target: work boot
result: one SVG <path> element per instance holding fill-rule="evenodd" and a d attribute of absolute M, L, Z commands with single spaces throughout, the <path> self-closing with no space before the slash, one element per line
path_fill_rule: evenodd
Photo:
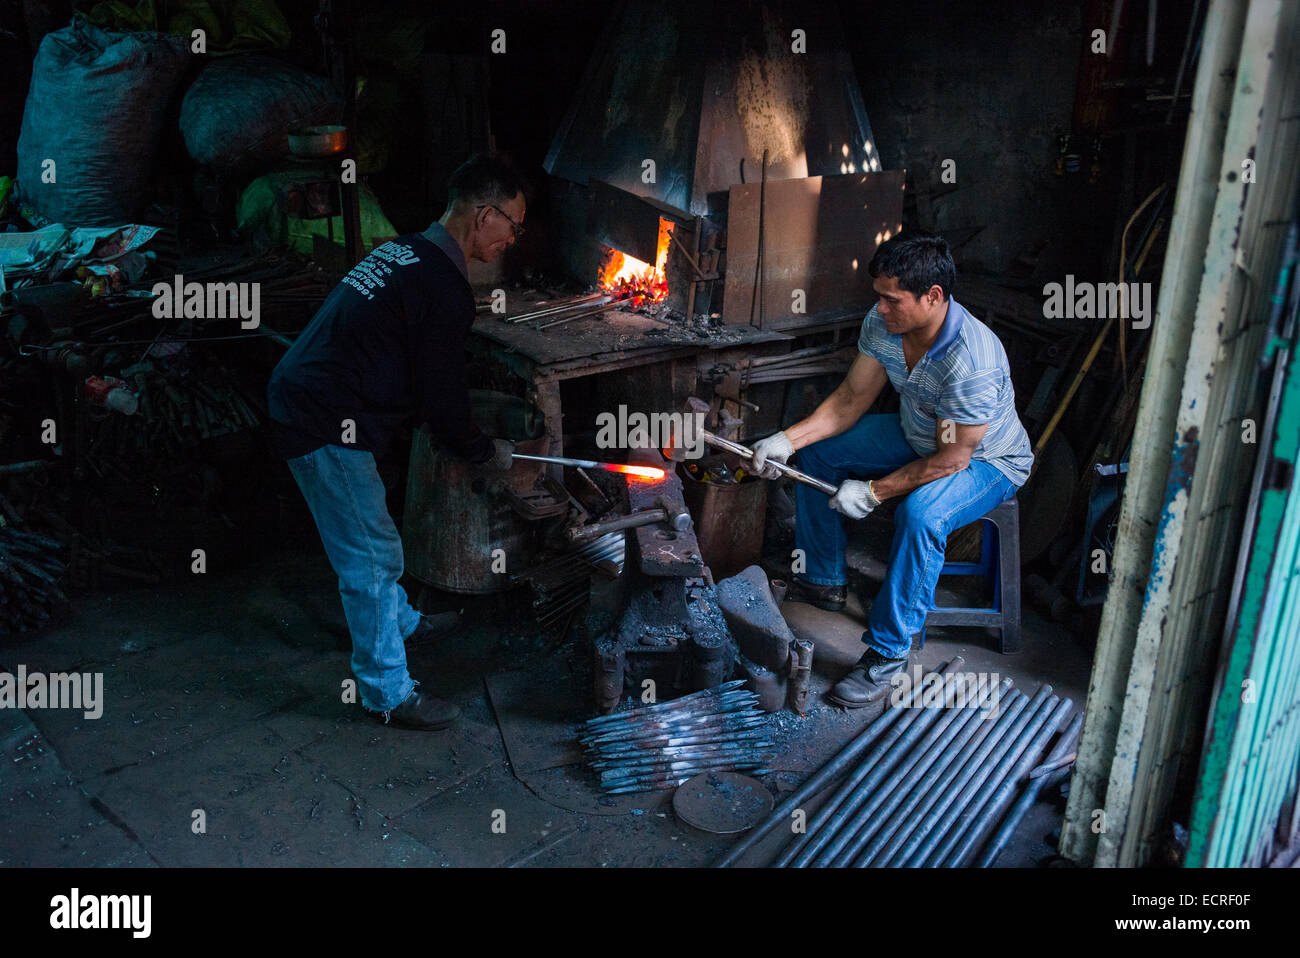
<path fill-rule="evenodd" d="M 432 696 L 422 691 L 417 685 L 399 706 L 378 716 L 386 724 L 410 729 L 425 730 L 436 730 L 446 728 L 460 715 L 460 709 L 455 705 Z"/>
<path fill-rule="evenodd" d="M 904 671 L 908 660 L 906 656 L 899 658 L 888 658 L 870 647 L 845 677 L 835 684 L 827 694 L 829 700 L 845 708 L 860 708 L 865 706 L 889 688 L 892 676 Z"/>
<path fill-rule="evenodd" d="M 405 639 L 406 643 L 417 643 L 431 639 L 449 632 L 458 624 L 460 616 L 458 612 L 453 610 L 432 614 L 420 614 L 420 621 L 416 629 Z"/>
<path fill-rule="evenodd" d="M 837 612 L 844 610 L 846 602 L 846 585 L 817 585 L 806 581 L 795 575 L 791 580 L 785 599 L 807 603 L 828 611 Z"/>

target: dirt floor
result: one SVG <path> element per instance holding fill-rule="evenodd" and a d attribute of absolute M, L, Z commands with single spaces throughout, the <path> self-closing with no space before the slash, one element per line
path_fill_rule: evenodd
<path fill-rule="evenodd" d="M 574 744 L 575 729 L 589 715 L 590 657 L 585 645 L 528 629 L 524 604 L 508 597 L 464 598 L 460 627 L 408 650 L 411 672 L 434 692 L 460 704 L 464 717 L 450 730 L 431 733 L 387 729 L 341 697 L 351 649 L 333 577 L 312 529 L 233 571 L 195 576 L 180 586 L 103 591 L 77 600 L 60 628 L 0 646 L 0 669 L 104 673 L 104 711 L 97 720 L 72 710 L 0 709 L 0 866 L 386 866 L 707 866 L 734 842 L 677 821 L 669 792 L 602 797 Z M 766 783 L 780 798 L 843 746 L 880 708 L 846 712 L 826 704 L 820 695 L 860 656 L 864 609 L 856 594 L 842 615 L 787 601 L 782 610 L 796 635 L 815 641 L 813 706 L 804 718 L 787 711 L 771 717 L 780 754 Z M 1004 657 L 981 629 L 932 629 L 913 659 L 931 667 L 961 653 L 969 670 L 997 672 L 1031 695 L 1043 681 L 1081 706 L 1090 668 L 1091 647 L 1025 608 L 1023 652 Z M 1046 839 L 1059 822 L 1060 806 L 1044 799 L 1029 814 L 998 866 L 1034 866 L 1055 852 Z M 849 551 L 859 590 L 873 596 L 883 572 L 877 549 L 858 543 Z M 741 864 L 764 864 L 780 845 L 760 844 Z M 955 598 L 941 585 L 940 603 Z"/>

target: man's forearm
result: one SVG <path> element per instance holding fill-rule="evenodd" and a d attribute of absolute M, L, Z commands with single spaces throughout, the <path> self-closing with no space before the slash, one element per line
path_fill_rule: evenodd
<path fill-rule="evenodd" d="M 877 498 L 882 501 L 892 497 L 904 495 L 921 486 L 961 471 L 968 464 L 942 452 L 917 459 L 887 476 L 872 481 L 871 488 Z"/>

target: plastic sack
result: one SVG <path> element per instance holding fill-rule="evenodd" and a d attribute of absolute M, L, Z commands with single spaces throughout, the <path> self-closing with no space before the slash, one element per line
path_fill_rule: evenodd
<path fill-rule="evenodd" d="M 343 216 L 306 219 L 285 215 L 277 196 L 296 182 L 321 178 L 292 171 L 281 171 L 267 174 L 254 180 L 243 192 L 237 204 L 237 229 L 258 251 L 270 247 L 287 247 L 308 256 L 314 255 L 317 236 L 329 239 L 341 246 L 344 240 Z M 363 247 L 367 252 L 383 242 L 396 236 L 398 232 L 383 212 L 378 200 L 363 182 L 359 187 L 360 233 Z"/>
<path fill-rule="evenodd" d="M 142 207 L 167 104 L 178 84 L 189 55 L 181 38 L 145 33 L 110 33 L 78 20 L 68 27 L 45 35 L 36 55 L 18 143 L 18 181 L 21 197 L 47 219 L 67 225 L 111 225 L 134 220 Z"/>
<path fill-rule="evenodd" d="M 180 127 L 189 156 L 199 163 L 227 171 L 244 170 L 276 160 L 288 152 L 287 134 L 298 127 L 340 122 L 342 102 L 329 81 L 264 55 L 217 58 L 204 68 L 185 95 L 180 112 Z"/>

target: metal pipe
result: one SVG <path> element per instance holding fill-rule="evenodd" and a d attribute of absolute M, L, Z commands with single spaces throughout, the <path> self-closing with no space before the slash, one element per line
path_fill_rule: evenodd
<path fill-rule="evenodd" d="M 1073 701 L 1067 698 L 1060 701 L 1050 717 L 1029 743 L 1012 767 L 973 818 L 962 840 L 955 848 L 948 860 L 951 867 L 960 867 L 966 864 L 989 832 L 994 827 L 1011 802 L 1020 783 L 1038 761 L 1047 742 L 1073 709 Z"/>
<path fill-rule="evenodd" d="M 951 761 L 941 770 L 938 779 L 920 788 L 920 800 L 906 817 L 886 845 L 863 849 L 853 860 L 853 867 L 897 867 L 900 852 L 914 845 L 932 828 L 936 807 L 944 807 L 952 799 L 954 782 L 959 780 L 971 757 L 989 740 L 1001 735 L 997 720 L 972 723 L 970 737 L 964 741 Z M 1018 713 L 1029 701 L 1027 696 L 1018 693 L 1008 698 Z"/>
<path fill-rule="evenodd" d="M 1018 725 L 1028 721 L 1028 717 L 1045 701 L 1047 695 L 1041 688 L 1033 700 L 1016 691 L 990 733 L 982 738 L 972 754 L 966 756 L 961 772 L 934 808 L 923 817 L 916 831 L 898 853 L 894 861 L 901 866 L 915 866 L 921 864 L 942 838 L 951 822 L 959 812 L 964 803 L 962 797 L 965 789 L 982 770 L 988 767 L 989 759 L 1007 741 L 1013 738 Z"/>
<path fill-rule="evenodd" d="M 902 705 L 892 708 L 887 708 L 854 739 L 812 776 L 798 789 L 778 805 L 764 822 L 753 828 L 714 864 L 716 868 L 729 867 L 777 827 L 787 823 L 790 816 L 800 805 L 847 769 L 899 719 L 903 709 Z M 964 658 L 956 655 L 941 671 L 945 673 L 958 671 L 964 664 Z M 913 688 L 909 701 L 919 691 Z"/>
<path fill-rule="evenodd" d="M 767 462 L 784 475 L 818 490 L 828 495 L 833 495 L 838 491 L 838 487 L 812 476 L 786 464 L 770 458 Z M 738 443 L 720 437 L 706 430 L 700 430 L 701 438 L 707 443 L 752 460 L 753 450 Z"/>
<path fill-rule="evenodd" d="M 1059 765 L 1041 774 L 1040 770 L 1046 769 L 1061 760 L 1053 757 L 1064 751 L 1069 753 L 1061 758 L 1069 758 L 1073 762 L 1077 742 L 1083 719 L 1083 713 L 1079 712 L 1073 717 L 1045 762 L 1032 771 L 1023 793 L 1004 818 L 998 829 L 989 840 L 975 863 L 975 867 L 991 867 L 1008 843 L 1027 812 L 1035 803 L 1042 792 L 1055 786 L 1069 776 L 1071 770 L 1065 765 Z"/>
<path fill-rule="evenodd" d="M 805 867 L 835 835 L 866 794 L 878 784 L 929 726 L 930 721 L 920 721 L 934 710 L 913 707 L 922 695 L 926 682 L 922 680 L 904 707 L 909 711 L 884 738 L 877 751 L 852 773 L 809 823 L 806 832 L 794 840 L 775 862 L 775 866 Z M 955 680 L 955 674 L 950 674 L 943 680 L 945 689 Z"/>
<path fill-rule="evenodd" d="M 992 793 L 997 789 L 1014 763 L 1023 755 L 1027 747 L 1059 705 L 1060 700 L 1053 694 L 1032 717 L 1029 722 L 1010 742 L 998 760 L 987 769 L 979 789 L 975 791 L 960 813 L 955 818 L 951 827 L 931 856 L 929 863 L 935 867 L 949 867 L 952 862 L 952 853 L 965 839 L 969 829 Z"/>
<path fill-rule="evenodd" d="M 1006 679 L 997 687 L 986 684 L 976 700 L 958 706 L 946 705 L 948 712 L 936 727 L 941 733 L 931 738 L 928 751 L 910 762 L 910 768 L 900 780 L 875 795 L 845 831 L 847 838 L 837 853 L 827 852 L 826 859 L 831 867 L 847 867 L 860 852 L 865 856 L 872 856 L 892 838 L 901 844 L 910 830 L 903 827 L 918 805 L 922 804 L 935 781 L 943 775 L 961 749 L 978 731 L 979 726 L 973 723 L 997 688 L 998 701 L 1011 685 L 1011 679 Z M 956 748 L 951 747 L 954 740 L 960 740 Z"/>
<path fill-rule="evenodd" d="M 895 827 L 890 834 L 879 835 L 870 845 L 857 851 L 851 858 L 853 867 L 883 867 L 891 864 L 900 850 L 916 833 L 935 807 L 943 801 L 975 752 L 994 734 L 1000 719 L 1013 709 L 1015 715 L 1029 701 L 1028 697 L 1018 692 L 1003 696 L 1005 685 L 998 692 L 999 709 L 996 716 L 986 716 L 985 720 L 973 722 L 964 731 L 959 745 L 951 750 L 946 759 L 936 765 L 916 787 L 907 806 L 895 816 Z"/>

